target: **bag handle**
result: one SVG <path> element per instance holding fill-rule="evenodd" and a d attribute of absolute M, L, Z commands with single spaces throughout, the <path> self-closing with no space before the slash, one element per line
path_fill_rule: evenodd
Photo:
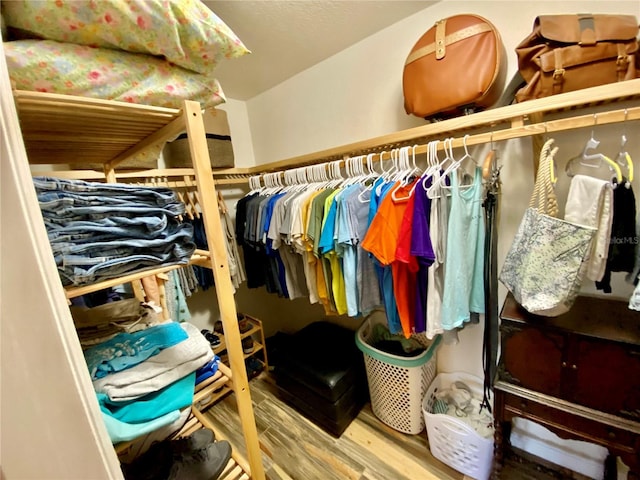
<path fill-rule="evenodd" d="M 486 23 L 479 23 L 462 29 L 444 36 L 445 21 L 443 20 L 436 23 L 436 30 L 437 40 L 410 53 L 405 62 L 405 66 L 425 56 L 435 53 L 437 53 L 437 59 L 439 60 L 445 57 L 446 47 L 452 44 L 479 34 L 492 31 L 493 27 Z"/>
<path fill-rule="evenodd" d="M 529 204 L 529 208 L 534 208 L 540 213 L 555 217 L 557 217 L 559 212 L 557 200 L 551 176 L 553 165 L 553 159 L 558 150 L 558 147 L 552 147 L 554 140 L 549 138 L 544 144 L 541 150 L 535 185 Z"/>

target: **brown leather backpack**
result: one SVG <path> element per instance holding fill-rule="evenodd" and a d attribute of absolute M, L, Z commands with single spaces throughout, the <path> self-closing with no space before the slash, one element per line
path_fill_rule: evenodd
<path fill-rule="evenodd" d="M 499 33 L 491 23 L 482 17 L 470 14 L 462 14 L 440 20 L 422 35 L 412 49 L 405 63 L 403 74 L 404 107 L 406 112 L 424 118 L 436 119 L 459 115 L 488 107 L 494 104 L 501 95 L 506 73 L 506 64 L 503 44 Z"/>
<path fill-rule="evenodd" d="M 527 84 L 515 93 L 518 102 L 584 88 L 636 78 L 636 56 L 638 52 L 638 23 L 634 15 L 589 14 L 571 14 L 569 15 L 543 15 L 535 19 L 533 30 L 516 48 L 518 59 L 519 72 Z"/>

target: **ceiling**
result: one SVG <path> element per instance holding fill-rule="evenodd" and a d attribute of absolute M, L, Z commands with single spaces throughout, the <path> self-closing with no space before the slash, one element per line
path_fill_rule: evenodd
<path fill-rule="evenodd" d="M 382 29 L 437 2 L 420 0 L 262 0 L 204 0 L 205 4 L 215 12 L 236 34 L 253 53 L 242 57 L 222 62 L 217 68 L 216 75 L 227 97 L 239 100 L 247 100 L 269 89 L 302 71 L 324 60 Z"/>

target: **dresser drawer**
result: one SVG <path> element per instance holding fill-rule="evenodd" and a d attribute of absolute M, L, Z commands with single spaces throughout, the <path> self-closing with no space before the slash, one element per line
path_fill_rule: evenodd
<path fill-rule="evenodd" d="M 608 425 L 599 421 L 575 414 L 509 393 L 504 393 L 504 419 L 510 419 L 516 416 L 529 419 L 544 426 L 563 438 L 579 439 L 602 445 L 620 454 L 633 455 L 635 450 L 634 446 L 640 437 L 635 433 L 621 428 Z"/>

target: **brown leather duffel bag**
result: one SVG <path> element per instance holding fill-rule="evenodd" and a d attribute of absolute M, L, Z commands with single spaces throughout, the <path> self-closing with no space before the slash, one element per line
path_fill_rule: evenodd
<path fill-rule="evenodd" d="M 518 102 L 584 88 L 636 78 L 636 61 L 635 57 L 638 53 L 638 25 L 635 15 L 589 14 L 569 14 L 567 15 L 543 15 L 535 19 L 533 30 L 516 48 L 519 72 L 527 84 L 515 93 Z"/>
<path fill-rule="evenodd" d="M 501 95 L 506 73 L 506 63 L 503 44 L 499 33 L 491 23 L 482 17 L 470 14 L 462 14 L 440 20 L 422 35 L 412 49 L 405 63 L 403 74 L 404 107 L 406 112 L 424 118 L 435 119 L 454 116 L 485 108 L 494 104 Z"/>

